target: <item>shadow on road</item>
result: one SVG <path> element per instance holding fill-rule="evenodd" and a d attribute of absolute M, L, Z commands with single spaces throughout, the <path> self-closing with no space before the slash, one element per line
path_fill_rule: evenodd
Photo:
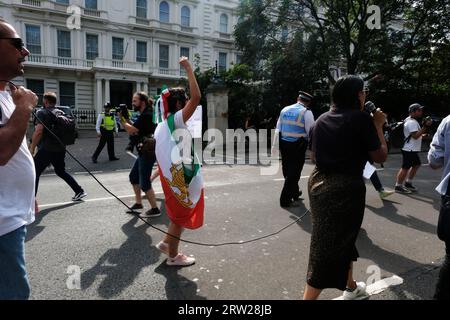
<path fill-rule="evenodd" d="M 395 202 L 384 200 L 384 206 L 380 208 L 373 207 L 366 204 L 366 208 L 372 212 L 392 222 L 403 226 L 407 226 L 416 230 L 432 234 L 436 234 L 436 225 L 431 224 L 410 215 L 403 216 L 398 213 L 398 209 L 394 206 Z M 371 214 L 366 212 L 365 214 Z"/>
<path fill-rule="evenodd" d="M 163 275 L 166 279 L 165 289 L 166 293 L 167 300 L 206 300 L 206 298 L 201 296 L 197 294 L 197 284 L 194 282 L 178 274 L 178 272 L 181 268 L 180 267 L 166 266 L 166 260 L 155 269 L 155 273 Z"/>
<path fill-rule="evenodd" d="M 38 225 L 41 223 L 45 216 L 54 211 L 56 211 L 72 207 L 73 206 L 83 203 L 84 202 L 73 202 L 73 203 L 57 206 L 42 210 L 37 214 L 36 215 L 35 222 L 27 227 L 27 235 L 26 242 L 31 241 L 45 229 L 45 228 L 46 227 Z"/>
<path fill-rule="evenodd" d="M 152 244 L 152 237 L 147 234 L 148 225 L 144 224 L 135 225 L 140 221 L 135 215 L 130 221 L 123 225 L 121 229 L 128 238 L 118 249 L 111 249 L 104 253 L 95 266 L 83 273 L 81 279 L 81 287 L 84 290 L 90 287 L 100 275 L 105 276 L 98 288 L 98 292 L 101 298 L 110 299 L 115 297 L 132 284 L 141 271 L 143 269 L 158 262 L 161 253 Z"/>

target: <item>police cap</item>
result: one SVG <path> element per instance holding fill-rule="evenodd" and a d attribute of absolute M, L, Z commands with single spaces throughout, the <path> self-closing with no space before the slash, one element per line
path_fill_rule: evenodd
<path fill-rule="evenodd" d="M 314 97 L 310 94 L 306 92 L 302 91 L 299 91 L 299 98 L 303 100 L 303 101 L 310 102 L 312 101 Z"/>

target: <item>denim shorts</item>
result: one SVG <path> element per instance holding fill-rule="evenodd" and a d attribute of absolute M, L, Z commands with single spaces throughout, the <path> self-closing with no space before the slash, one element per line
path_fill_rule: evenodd
<path fill-rule="evenodd" d="M 134 165 L 130 173 L 129 178 L 131 185 L 139 185 L 142 191 L 146 192 L 152 189 L 151 180 L 151 175 L 154 164 L 154 161 L 146 160 L 143 156 L 139 156 Z"/>
<path fill-rule="evenodd" d="M 26 227 L 24 226 L 16 230 L 0 237 L 0 300 L 28 300 L 30 293 L 30 288 L 25 266 L 24 247 L 26 232 Z"/>

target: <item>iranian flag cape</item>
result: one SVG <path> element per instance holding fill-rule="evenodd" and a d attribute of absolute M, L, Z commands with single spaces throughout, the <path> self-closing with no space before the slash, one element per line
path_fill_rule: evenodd
<path fill-rule="evenodd" d="M 161 99 L 157 104 L 158 111 L 163 111 L 155 119 L 166 118 L 163 122 L 159 123 L 155 132 L 156 146 L 156 156 L 160 174 L 160 178 L 165 197 L 166 210 L 171 221 L 176 224 L 185 228 L 192 229 L 200 228 L 203 224 L 204 210 L 204 192 L 203 179 L 198 161 L 194 162 L 195 154 L 192 152 L 191 156 L 192 164 L 184 165 L 179 151 L 173 152 L 178 146 L 172 135 L 175 130 L 174 115 L 168 115 L 163 109 L 164 104 L 164 91 Z"/>

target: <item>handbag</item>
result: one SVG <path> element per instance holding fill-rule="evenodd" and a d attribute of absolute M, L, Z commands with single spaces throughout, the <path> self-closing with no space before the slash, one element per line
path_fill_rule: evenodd
<path fill-rule="evenodd" d="M 152 162 L 156 161 L 156 154 L 155 150 L 156 146 L 156 141 L 153 135 L 147 137 L 143 137 L 139 144 L 138 143 L 137 148 L 138 150 L 145 159 Z"/>
<path fill-rule="evenodd" d="M 450 182 L 447 189 L 446 195 L 442 196 L 441 206 L 439 216 L 437 230 L 437 234 L 440 240 L 448 242 L 450 241 Z"/>

